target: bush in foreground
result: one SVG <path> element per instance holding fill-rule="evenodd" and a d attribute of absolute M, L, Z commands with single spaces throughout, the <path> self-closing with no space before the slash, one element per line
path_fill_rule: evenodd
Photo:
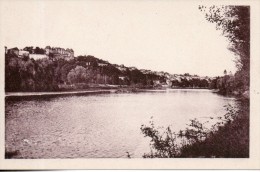
<path fill-rule="evenodd" d="M 177 157 L 181 158 L 188 157 L 211 157 L 222 158 L 220 157 L 229 158 L 245 158 L 249 157 L 249 100 L 244 100 L 239 103 L 239 108 L 237 109 L 230 105 L 226 106 L 227 113 L 222 117 L 218 117 L 218 122 L 213 125 L 209 128 L 206 127 L 204 123 L 201 122 L 196 119 L 190 120 L 190 123 L 187 128 L 176 133 L 171 131 L 170 127 L 167 127 L 165 131 L 161 132 L 161 128 L 156 128 L 153 122 L 151 120 L 149 126 L 142 125 L 141 130 L 144 135 L 151 138 L 150 146 L 151 152 L 143 155 L 144 158 L 172 158 Z"/>

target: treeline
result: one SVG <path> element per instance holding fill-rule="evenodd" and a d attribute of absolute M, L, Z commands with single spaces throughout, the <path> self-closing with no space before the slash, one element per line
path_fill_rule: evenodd
<path fill-rule="evenodd" d="M 220 94 L 227 95 L 241 95 L 248 91 L 249 89 L 249 84 L 245 78 L 245 75 L 243 71 L 237 71 L 234 75 L 230 74 L 228 76 L 224 70 L 224 76 L 213 79 L 209 86 L 209 88 L 214 89 L 218 89 Z"/>
<path fill-rule="evenodd" d="M 79 56 L 70 60 L 58 59 L 54 60 L 46 58 L 36 60 L 25 57 L 19 57 L 14 54 L 6 54 L 5 61 L 5 89 L 7 92 L 24 91 L 54 91 L 74 89 L 83 89 L 96 84 L 106 84 L 135 86 L 147 88 L 149 87 L 153 87 L 155 79 L 161 82 L 166 82 L 166 77 L 153 74 L 144 74 L 138 69 L 131 70 L 126 67 L 126 70 L 121 71 L 113 65 L 107 62 L 92 56 Z"/>
<path fill-rule="evenodd" d="M 224 76 L 215 79 L 211 84 L 211 88 L 215 88 L 219 89 L 221 94 L 230 94 L 243 95 L 247 94 L 248 99 L 249 97 L 250 71 L 250 6 L 213 6 L 207 7 L 203 6 L 199 6 L 199 10 L 205 13 L 205 19 L 211 23 L 216 23 L 216 30 L 221 30 L 224 36 L 228 39 L 229 43 L 228 49 L 235 54 L 237 58 L 236 57 L 235 63 L 237 68 L 237 72 L 233 75 L 227 75 L 226 71 L 224 71 Z"/>
<path fill-rule="evenodd" d="M 175 87 L 180 88 L 209 88 L 210 82 L 211 84 L 211 79 L 207 80 L 206 79 L 194 78 L 189 79 L 185 78 L 182 78 L 179 80 L 176 79 L 171 81 L 172 85 L 172 88 L 177 88 Z"/>

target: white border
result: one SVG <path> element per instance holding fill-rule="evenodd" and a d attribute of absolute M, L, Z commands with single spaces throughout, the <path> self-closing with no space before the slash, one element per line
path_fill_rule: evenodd
<path fill-rule="evenodd" d="M 211 5 L 213 4 L 236 5 L 250 5 L 251 11 L 251 73 L 250 94 L 251 100 L 250 105 L 250 158 L 240 159 L 228 158 L 212 159 L 190 158 L 158 159 L 112 159 L 114 158 L 104 159 L 101 158 L 97 159 L 42 159 L 22 159 L 24 160 L 16 159 L 4 159 L 4 114 L 4 46 L 5 46 L 1 39 L 2 28 L 6 26 L 1 25 L 1 9 L 0 12 L 0 52 L 1 50 L 0 59 L 0 97 L 1 95 L 0 104 L 1 115 L 0 120 L 0 169 L 260 169 L 260 143 L 259 139 L 260 133 L 260 105 L 259 107 L 260 99 L 260 83 L 259 79 L 260 69 L 260 33 L 260 1 L 254 0 L 250 0 L 236 1 L 232 0 L 226 1 L 216 1 L 210 0 L 206 1 L 196 0 L 188 0 L 184 1 L 176 1 L 183 4 L 188 3 Z M 0 10 L 2 1 L 4 0 L 0 0 Z M 149 4 L 152 0 L 147 0 Z M 74 1 L 70 2 L 74 4 Z"/>

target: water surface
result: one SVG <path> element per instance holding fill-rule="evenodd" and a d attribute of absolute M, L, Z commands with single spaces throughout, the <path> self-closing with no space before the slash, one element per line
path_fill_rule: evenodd
<path fill-rule="evenodd" d="M 149 152 L 149 139 L 142 136 L 140 128 L 142 124 L 148 124 L 151 117 L 157 126 L 171 126 L 174 131 L 178 131 L 185 128 L 190 119 L 198 118 L 202 120 L 211 117 L 223 116 L 225 113 L 224 105 L 231 104 L 236 100 L 218 95 L 208 90 L 177 90 L 156 91 L 124 94 L 103 94 L 80 96 L 74 96 L 60 97 L 45 99 L 39 99 L 12 101 L 6 101 L 5 130 L 5 143 L 6 151 L 12 151 L 19 150 L 19 154 L 12 158 L 109 158 L 113 158 L 126 157 L 126 152 L 130 153 L 132 157 L 142 157 L 143 154 Z"/>

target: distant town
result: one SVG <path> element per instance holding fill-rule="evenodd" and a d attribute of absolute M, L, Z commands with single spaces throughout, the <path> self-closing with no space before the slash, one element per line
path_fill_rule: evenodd
<path fill-rule="evenodd" d="M 80 56 L 74 57 L 74 49 L 47 46 L 44 48 L 28 46 L 20 50 L 18 47 L 10 48 L 5 47 L 6 63 L 6 91 L 48 91 L 59 90 L 82 89 L 92 87 L 105 86 L 131 86 L 139 88 L 205 88 L 214 87 L 214 81 L 217 77 L 200 76 L 187 73 L 181 74 L 172 74 L 162 71 L 154 71 L 146 69 L 138 69 L 135 67 L 127 67 L 122 64 L 111 64 L 107 61 L 95 57 L 90 55 Z"/>

